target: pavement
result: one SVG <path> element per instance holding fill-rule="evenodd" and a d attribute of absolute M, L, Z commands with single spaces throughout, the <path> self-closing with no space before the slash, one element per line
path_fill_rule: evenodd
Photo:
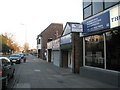
<path fill-rule="evenodd" d="M 108 88 L 117 89 L 117 87 L 101 82 L 88 78 L 80 76 L 79 74 L 74 74 L 72 73 L 70 68 L 61 68 L 54 65 L 52 64 L 54 63 L 49 63 L 43 60 L 37 58 L 37 57 L 30 55 L 27 57 L 26 63 L 16 64 L 15 66 L 16 70 L 14 79 L 10 80 L 10 82 L 8 86 L 8 88 L 14 88 L 12 89 L 19 88 L 25 88 L 29 89 L 34 88 Z"/>

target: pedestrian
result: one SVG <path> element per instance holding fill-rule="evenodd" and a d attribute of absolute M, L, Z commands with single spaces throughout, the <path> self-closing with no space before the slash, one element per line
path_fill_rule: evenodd
<path fill-rule="evenodd" d="M 26 58 L 24 58 L 24 64 L 26 62 Z"/>
<path fill-rule="evenodd" d="M 24 53 L 24 57 L 23 60 L 25 64 L 26 61 L 26 57 Z"/>

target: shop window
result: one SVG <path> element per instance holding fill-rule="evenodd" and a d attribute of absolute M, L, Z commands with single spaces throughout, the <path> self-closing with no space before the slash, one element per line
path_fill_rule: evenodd
<path fill-rule="evenodd" d="M 104 68 L 104 40 L 103 35 L 95 35 L 93 36 L 85 37 L 85 65 L 90 66 Z"/>
<path fill-rule="evenodd" d="M 103 11 L 103 1 L 101 0 L 101 2 L 96 2 L 96 0 L 93 0 L 93 14 L 96 14 L 102 11 Z"/>
<path fill-rule="evenodd" d="M 112 70 L 120 71 L 120 30 L 114 30 L 116 31 L 111 31 L 106 33 L 106 53 L 107 51 L 106 55 L 107 53 L 106 58 L 106 65 L 107 63 L 106 68 Z"/>
<path fill-rule="evenodd" d="M 92 15 L 91 10 L 91 6 L 90 6 L 84 9 L 84 19 Z"/>

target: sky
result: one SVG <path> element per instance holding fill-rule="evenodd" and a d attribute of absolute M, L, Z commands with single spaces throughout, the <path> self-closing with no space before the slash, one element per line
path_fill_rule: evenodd
<path fill-rule="evenodd" d="M 64 26 L 66 23 L 67 22 L 77 22 L 81 23 L 83 19 L 82 2 L 82 0 L 0 0 L 0 33 L 5 33 L 5 32 L 13 34 L 15 39 L 18 43 L 18 44 L 22 45 L 26 42 L 28 42 L 30 46 L 30 48 L 36 48 L 36 41 L 37 35 L 41 33 L 44 30 L 52 23 L 63 23 Z"/>

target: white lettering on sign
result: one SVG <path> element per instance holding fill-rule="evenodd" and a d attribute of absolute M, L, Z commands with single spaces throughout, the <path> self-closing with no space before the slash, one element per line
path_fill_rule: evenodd
<path fill-rule="evenodd" d="M 82 24 L 78 23 L 80 24 L 72 24 L 72 32 L 83 32 Z"/>
<path fill-rule="evenodd" d="M 119 9 L 120 11 L 120 6 L 116 5 L 118 6 L 116 6 L 110 10 L 110 25 L 111 27 L 109 28 L 114 28 L 120 26 L 120 13 Z"/>

